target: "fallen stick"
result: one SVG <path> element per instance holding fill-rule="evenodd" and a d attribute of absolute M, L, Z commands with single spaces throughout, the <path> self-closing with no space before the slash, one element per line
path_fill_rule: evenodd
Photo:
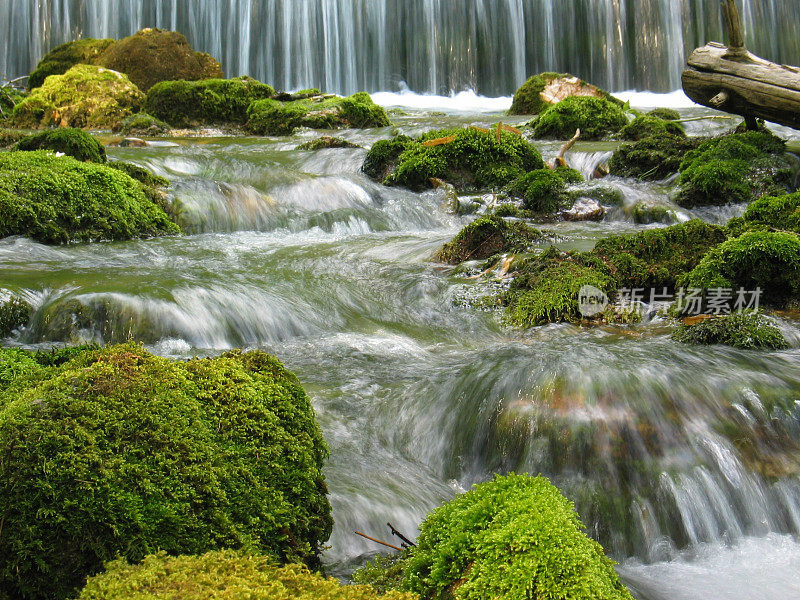
<path fill-rule="evenodd" d="M 398 551 L 402 551 L 402 548 L 379 540 L 358 531 L 354 531 L 354 533 L 369 540 L 382 545 L 389 547 Z"/>

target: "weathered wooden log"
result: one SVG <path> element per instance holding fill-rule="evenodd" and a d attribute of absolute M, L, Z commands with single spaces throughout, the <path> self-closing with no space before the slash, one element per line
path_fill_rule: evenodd
<path fill-rule="evenodd" d="M 800 69 L 767 61 L 752 54 L 745 48 L 735 0 L 722 0 L 730 46 L 712 42 L 692 53 L 682 77 L 683 88 L 688 97 L 699 104 L 722 111 L 743 116 L 751 127 L 758 118 L 800 129 Z"/>

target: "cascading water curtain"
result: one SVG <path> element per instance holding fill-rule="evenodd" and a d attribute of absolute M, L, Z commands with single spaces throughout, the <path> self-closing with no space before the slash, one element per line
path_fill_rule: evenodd
<path fill-rule="evenodd" d="M 124 37 L 146 26 L 183 31 L 194 47 L 220 58 L 228 76 L 248 74 L 283 89 L 318 87 L 341 93 L 398 89 L 404 85 L 417 92 L 442 93 L 472 88 L 483 95 L 510 95 L 529 74 L 550 70 L 571 72 L 611 90 L 636 88 L 663 92 L 680 88 L 680 73 L 688 51 L 712 39 L 723 39 L 719 0 L 0 0 L 0 76 L 7 78 L 27 74 L 51 47 L 78 37 Z M 786 64 L 800 64 L 800 38 L 796 31 L 800 10 L 799 0 L 740 0 L 749 48 L 767 59 Z"/>

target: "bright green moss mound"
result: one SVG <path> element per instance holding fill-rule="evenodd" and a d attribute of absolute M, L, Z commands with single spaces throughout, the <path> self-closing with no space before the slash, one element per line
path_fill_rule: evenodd
<path fill-rule="evenodd" d="M 134 562 L 160 550 L 173 554 L 197 554 L 221 548 L 246 548 L 273 556 L 277 561 L 316 561 L 321 544 L 330 535 L 332 523 L 321 466 L 328 453 L 309 400 L 296 378 L 274 358 L 261 352 L 231 352 L 217 358 L 175 362 L 152 355 L 133 343 L 88 352 L 49 372 L 47 378 L 17 391 L 0 412 L 0 514 L 4 515 L 3 535 L 0 539 L 0 587 L 14 598 L 68 598 L 107 562 L 119 556 Z"/>
<path fill-rule="evenodd" d="M 73 241 L 118 240 L 140 237 L 180 233 L 179 229 L 160 208 L 145 196 L 139 183 L 124 173 L 102 165 L 81 162 L 69 157 L 58 157 L 44 151 L 0 153 L 0 238 L 15 235 L 24 235 L 43 243 L 61 244 Z"/>
<path fill-rule="evenodd" d="M 544 110 L 536 121 L 533 130 L 534 137 L 541 139 L 570 139 L 579 128 L 582 140 L 598 140 L 610 134 L 619 132 L 628 122 L 624 112 L 620 106 L 608 100 L 591 97 L 572 96 Z"/>
<path fill-rule="evenodd" d="M 242 125 L 248 120 L 248 107 L 255 101 L 271 97 L 276 94 L 274 88 L 249 77 L 242 77 L 233 79 L 210 79 L 198 81 L 166 81 L 156 84 L 149 90 L 145 104 L 145 111 L 150 114 L 174 127 L 179 127 L 233 123 Z"/>
<path fill-rule="evenodd" d="M 748 207 L 743 215 L 744 220 L 748 226 L 764 226 L 771 229 L 792 231 L 800 234 L 800 192 L 792 194 L 787 194 L 779 196 L 766 196 L 752 202 Z"/>
<path fill-rule="evenodd" d="M 369 586 L 343 585 L 335 579 L 313 573 L 301 565 L 276 566 L 270 558 L 227 550 L 210 552 L 197 556 L 168 556 L 163 553 L 147 556 L 141 564 L 131 565 L 124 560 L 116 560 L 108 564 L 105 572 L 89 579 L 77 600 L 239 600 L 245 598 L 252 600 L 411 600 L 417 597 L 410 593 L 390 592 L 384 596 Z"/>
<path fill-rule="evenodd" d="M 155 137 L 169 134 L 171 130 L 170 125 L 146 113 L 137 113 L 126 118 L 120 123 L 119 132 L 124 135 L 142 137 Z"/>
<path fill-rule="evenodd" d="M 28 88 L 32 90 L 41 86 L 47 77 L 53 75 L 62 75 L 78 63 L 91 64 L 115 41 L 111 39 L 94 39 L 88 38 L 65 43 L 48 52 L 30 75 L 28 81 Z"/>
<path fill-rule="evenodd" d="M 778 305 L 800 296 L 800 238 L 797 234 L 786 232 L 753 231 L 744 233 L 738 237 L 730 239 L 709 252 L 697 266 L 682 279 L 682 284 L 691 287 L 706 289 L 717 288 L 737 288 L 742 287 L 748 290 L 762 289 L 761 301 Z"/>
<path fill-rule="evenodd" d="M 406 573 L 405 586 L 425 598 L 467 600 L 493 600 L 499 598 L 507 600 L 633 600 L 617 576 L 612 561 L 605 556 L 601 546 L 587 537 L 572 504 L 546 478 L 511 474 L 479 485 L 436 510 L 423 522 L 417 548 L 413 549 Z"/>
<path fill-rule="evenodd" d="M 71 128 L 60 128 L 58 129 L 45 131 L 28 136 L 22 139 L 15 145 L 14 150 L 26 151 L 43 150 L 49 150 L 62 153 L 78 160 L 103 164 L 107 161 L 105 147 L 93 136 L 79 129 Z"/>
<path fill-rule="evenodd" d="M 670 336 L 676 341 L 689 344 L 700 345 L 726 345 L 741 349 L 754 350 L 775 350 L 789 348 L 788 343 L 779 329 L 767 321 L 762 315 L 755 313 L 741 313 L 713 317 L 691 325 L 682 325 Z"/>
<path fill-rule="evenodd" d="M 108 69 L 90 65 L 78 64 L 61 75 L 53 75 L 15 107 L 11 123 L 17 127 L 38 128 L 53 126 L 68 126 L 89 129 L 110 129 L 127 116 L 139 111 L 144 101 L 144 95 L 125 75 Z"/>
<path fill-rule="evenodd" d="M 502 131 L 498 139 L 497 130 L 488 131 L 471 127 L 467 128 L 442 130 L 429 132 L 417 139 L 402 137 L 376 143 L 366 157 L 363 169 L 368 175 L 388 185 L 397 185 L 419 191 L 432 187 L 431 178 L 442 179 L 452 184 L 460 191 L 475 189 L 488 189 L 502 187 L 529 171 L 543 168 L 544 164 L 538 151 L 520 135 L 512 132 Z"/>
<path fill-rule="evenodd" d="M 637 116 L 632 122 L 626 125 L 620 130 L 619 135 L 620 139 L 634 141 L 641 140 L 653 136 L 662 136 L 667 134 L 672 136 L 683 137 L 687 136 L 679 124 L 650 115 Z"/>
<path fill-rule="evenodd" d="M 368 93 L 360 92 L 351 96 L 343 98 L 335 97 L 321 100 L 305 99 L 291 101 L 261 100 L 253 103 L 247 111 L 248 120 L 247 129 L 253 134 L 278 136 L 289 135 L 297 128 L 304 127 L 315 129 L 364 128 L 384 127 L 391 125 L 384 109 L 374 103 Z"/>
<path fill-rule="evenodd" d="M 614 152 L 609 164 L 609 171 L 611 175 L 622 177 L 631 177 L 646 181 L 662 180 L 678 172 L 681 163 L 686 153 L 697 148 L 701 141 L 683 136 L 676 136 L 667 134 L 645 138 L 632 144 L 624 144 Z"/>
<path fill-rule="evenodd" d="M 667 108 L 655 108 L 647 113 L 649 116 L 669 121 L 674 121 L 680 119 L 681 117 L 680 113 L 676 110 Z"/>
<path fill-rule="evenodd" d="M 532 171 L 517 178 L 507 186 L 506 191 L 512 196 L 522 199 L 525 208 L 538 213 L 552 213 L 568 206 L 572 198 L 567 192 L 567 183 L 583 183 L 583 178 L 579 171 L 568 168 L 553 169 L 545 168 Z"/>
<path fill-rule="evenodd" d="M 691 207 L 699 205 L 717 205 L 749 202 L 765 194 L 781 194 L 788 191 L 792 173 L 790 164 L 784 156 L 785 143 L 768 132 L 747 132 L 739 134 L 733 134 L 704 142 L 696 149 L 686 154 L 679 168 L 681 188 L 676 202 L 682 206 Z"/>
<path fill-rule="evenodd" d="M 515 92 L 511 108 L 508 112 L 509 115 L 537 115 L 554 103 L 544 96 L 545 88 L 556 80 L 572 80 L 567 86 L 572 94 L 582 96 L 593 96 L 600 97 L 622 106 L 621 102 L 606 92 L 569 74 L 562 73 L 545 72 L 531 77 Z"/>
<path fill-rule="evenodd" d="M 30 318 L 32 312 L 32 308 L 30 304 L 18 297 L 11 297 L 4 300 L 0 300 L 0 339 L 9 336 L 14 330 L 26 325 Z"/>
<path fill-rule="evenodd" d="M 434 257 L 436 261 L 454 265 L 469 260 L 482 260 L 499 253 L 512 252 L 521 252 L 528 248 L 532 242 L 539 240 L 543 236 L 540 232 L 520 222 L 509 222 L 497 216 L 484 216 L 474 221 L 462 229 L 451 242 L 444 245 Z"/>
<path fill-rule="evenodd" d="M 193 51 L 182 33 L 149 28 L 111 44 L 96 60 L 95 64 L 126 74 L 139 88 L 145 92 L 158 82 L 177 80 L 200 80 L 224 77 L 219 62 L 207 54 Z"/>

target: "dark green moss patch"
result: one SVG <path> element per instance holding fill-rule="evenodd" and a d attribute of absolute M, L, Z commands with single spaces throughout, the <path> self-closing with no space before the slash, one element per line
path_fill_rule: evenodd
<path fill-rule="evenodd" d="M 255 101 L 271 97 L 276 93 L 273 87 L 248 77 L 241 77 L 234 79 L 209 79 L 198 81 L 166 81 L 156 84 L 149 90 L 144 108 L 146 112 L 174 127 L 180 127 L 234 123 L 243 125 L 248 119 L 248 107 Z"/>
<path fill-rule="evenodd" d="M 0 238 L 12 235 L 25 235 L 43 243 L 58 244 L 73 241 L 118 240 L 136 237 L 179 233 L 179 229 L 160 208 L 145 196 L 139 183 L 124 173 L 102 165 L 80 162 L 70 157 L 58 157 L 43 151 L 31 152 L 0 153 Z"/>
<path fill-rule="evenodd" d="M 647 113 L 649 116 L 669 121 L 674 121 L 682 118 L 679 112 L 673 109 L 665 108 L 655 108 Z"/>
<path fill-rule="evenodd" d="M 166 187 L 171 183 L 166 178 L 156 175 L 144 168 L 134 164 L 121 161 L 111 161 L 107 166 L 125 173 L 137 181 L 148 187 Z"/>
<path fill-rule="evenodd" d="M 73 597 L 87 577 L 101 571 L 104 562 L 120 557 L 134 562 L 160 550 L 170 554 L 196 554 L 223 548 L 241 548 L 271 556 L 273 561 L 315 561 L 333 526 L 321 467 L 327 453 L 310 401 L 295 377 L 274 358 L 261 352 L 231 352 L 217 358 L 175 362 L 151 355 L 135 344 L 130 344 L 83 353 L 14 394 L 0 411 L 0 512 L 5 518 L 0 544 L 0 587 L 12 597 L 64 599 Z"/>
<path fill-rule="evenodd" d="M 30 75 L 28 81 L 28 88 L 32 89 L 40 87 L 49 75 L 61 75 L 77 64 L 91 64 L 115 41 L 111 39 L 94 39 L 88 38 L 65 43 L 53 49 L 44 56 L 35 69 Z"/>
<path fill-rule="evenodd" d="M 632 144 L 625 144 L 615 151 L 609 163 L 609 171 L 611 175 L 622 177 L 632 177 L 646 181 L 651 181 L 664 179 L 677 172 L 686 153 L 697 148 L 701 142 L 700 140 L 667 134 L 645 138 Z"/>
<path fill-rule="evenodd" d="M 541 139 L 570 139 L 579 128 L 582 140 L 598 140 L 610 134 L 619 132 L 628 122 L 624 112 L 620 106 L 608 100 L 592 97 L 572 96 L 544 110 L 536 121 L 533 130 L 534 137 Z"/>
<path fill-rule="evenodd" d="M 145 137 L 153 137 L 167 135 L 170 133 L 171 129 L 168 124 L 146 113 L 137 113 L 122 120 L 119 127 L 118 132 L 126 136 Z"/>
<path fill-rule="evenodd" d="M 795 233 L 800 233 L 800 192 L 778 196 L 765 196 L 752 202 L 743 214 L 743 218 L 748 227 L 755 227 L 762 226 L 769 229 L 791 231 Z"/>
<path fill-rule="evenodd" d="M 62 153 L 78 160 L 103 164 L 107 161 L 105 147 L 93 136 L 79 129 L 71 128 L 60 128 L 58 129 L 45 131 L 28 136 L 22 139 L 15 145 L 14 150 L 28 151 L 41 150 L 49 150 Z"/>
<path fill-rule="evenodd" d="M 542 233 L 519 222 L 509 222 L 497 216 L 485 216 L 474 221 L 461 230 L 452 241 L 444 245 L 434 257 L 436 261 L 454 265 L 469 260 L 482 260 L 499 253 L 525 251 L 533 242 L 542 239 Z"/>
<path fill-rule="evenodd" d="M 775 350 L 789 348 L 788 343 L 779 329 L 768 322 L 766 318 L 756 313 L 742 313 L 712 317 L 691 325 L 681 325 L 672 335 L 672 339 L 684 343 L 698 345 L 710 345 L 717 344 L 726 345 L 741 349 L 754 350 Z"/>
<path fill-rule="evenodd" d="M 512 196 L 522 199 L 525 208 L 536 213 L 553 213 L 560 209 L 568 206 L 573 198 L 567 192 L 567 184 L 584 182 L 581 174 L 573 169 L 563 168 L 554 169 L 544 168 L 529 172 L 517 178 L 507 186 L 506 191 Z"/>
<path fill-rule="evenodd" d="M 0 338 L 4 338 L 8 336 L 15 330 L 28 324 L 32 311 L 32 306 L 27 302 L 17 297 L 12 297 L 5 300 L 0 300 Z"/>
<path fill-rule="evenodd" d="M 491 600 L 498 598 L 541 600 L 557 598 L 563 600 L 632 600 L 632 596 L 620 581 L 612 561 L 605 556 L 600 545 L 586 536 L 572 504 L 546 478 L 511 474 L 479 485 L 441 507 L 428 516 L 422 525 L 417 547 L 412 549 L 405 578 L 405 587 L 425 598 Z"/>
<path fill-rule="evenodd" d="M 650 115 L 638 116 L 631 122 L 626 125 L 620 130 L 619 135 L 620 139 L 634 141 L 640 140 L 654 136 L 662 136 L 666 134 L 679 137 L 686 137 L 685 133 L 679 124 Z"/>
<path fill-rule="evenodd" d="M 247 111 L 248 120 L 247 130 L 258 135 L 289 135 L 297 128 L 304 127 L 315 129 L 361 128 L 385 127 L 391 124 L 383 108 L 375 104 L 367 93 L 360 92 L 351 96 L 343 98 L 336 97 L 319 99 L 307 99 L 283 102 L 276 100 L 261 100 L 253 103 Z"/>

